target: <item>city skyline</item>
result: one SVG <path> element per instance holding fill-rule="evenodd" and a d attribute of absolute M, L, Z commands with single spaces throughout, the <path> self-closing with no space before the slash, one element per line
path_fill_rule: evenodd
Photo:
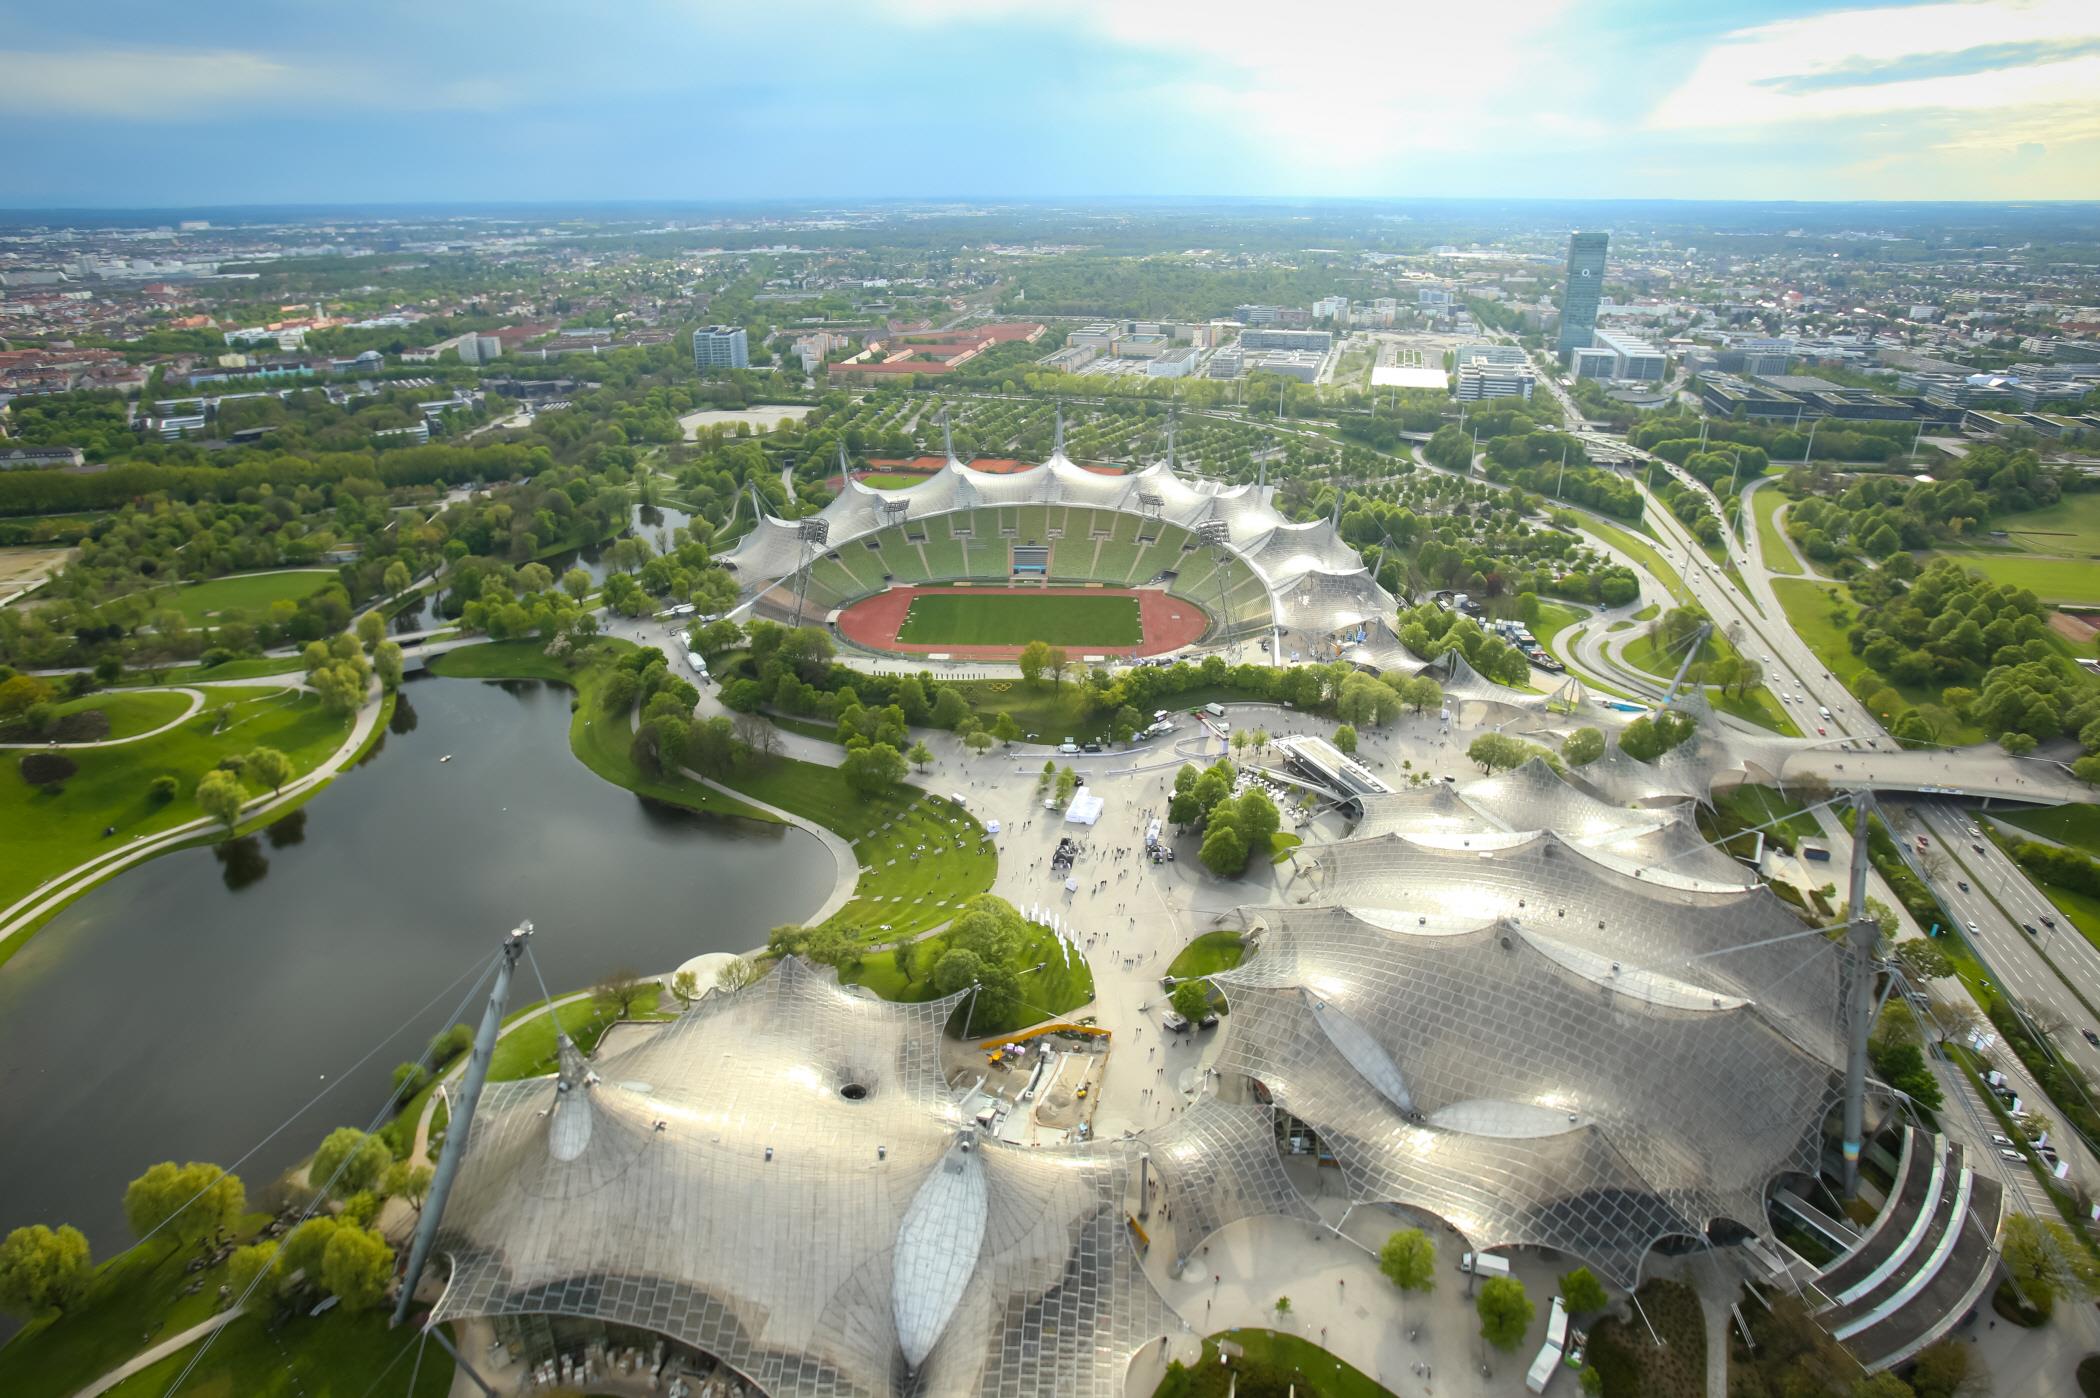
<path fill-rule="evenodd" d="M 15 129 L 17 158 L 0 202 L 15 208 L 425 201 L 1162 196 L 2064 200 L 2092 196 L 2100 157 L 2100 9 L 2063 0 L 1978 0 L 1910 5 L 1611 6 L 1552 0 L 1512 6 L 1486 34 L 1465 15 L 1325 4 L 1293 13 L 1287 26 L 1254 7 L 1076 5 L 1045 14 L 1017 4 L 893 0 L 869 7 L 801 4 L 763 13 L 649 5 L 602 16 L 581 34 L 554 10 L 512 6 L 497 26 L 478 13 L 391 5 L 324 15 L 232 2 L 176 42 L 137 4 L 21 17 L 0 49 L 0 105 Z"/>

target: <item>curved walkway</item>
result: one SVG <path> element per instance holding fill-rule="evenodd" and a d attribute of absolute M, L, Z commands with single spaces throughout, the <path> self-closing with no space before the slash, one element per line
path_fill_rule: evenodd
<path fill-rule="evenodd" d="M 545 1002 L 499 1027 L 498 1040 L 538 1018 L 575 1002 L 592 998 L 594 991 L 583 990 Z M 409 1156 L 412 1162 L 429 1163 L 428 1153 L 430 1132 L 439 1091 L 433 1090 L 426 1100 L 418 1121 Z M 472 1055 L 460 1054 L 454 1064 L 435 1084 L 435 1089 L 443 1089 L 458 1081 Z"/>
<path fill-rule="evenodd" d="M 47 881 L 0 911 L 0 942 L 5 942 L 110 875 L 194 839 L 218 827 L 220 823 L 204 816 L 96 855 Z M 288 783 L 281 791 L 257 798 L 245 805 L 240 815 L 244 821 L 295 805 L 313 788 L 333 778 L 362 751 L 384 707 L 369 696 L 354 718 L 348 734 L 339 748 L 306 774 Z"/>
<path fill-rule="evenodd" d="M 200 690 L 186 686 L 146 687 L 115 692 L 124 693 L 173 693 L 185 695 L 191 700 L 186 711 L 156 728 L 122 737 L 78 742 L 0 743 L 0 749 L 31 749 L 60 751 L 104 748 L 124 745 L 160 735 L 184 723 L 202 709 L 207 696 Z"/>
<path fill-rule="evenodd" d="M 236 1307 L 219 1313 L 143 1351 L 76 1392 L 72 1398 L 94 1398 L 114 1387 L 135 1373 L 211 1334 L 246 1312 L 242 1308 Z"/>

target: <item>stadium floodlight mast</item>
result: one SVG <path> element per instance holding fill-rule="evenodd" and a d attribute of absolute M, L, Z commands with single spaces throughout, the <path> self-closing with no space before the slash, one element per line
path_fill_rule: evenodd
<path fill-rule="evenodd" d="M 796 522 L 796 533 L 801 546 L 801 555 L 796 574 L 796 599 L 794 624 L 798 629 L 803 623 L 804 607 L 809 576 L 816 558 L 828 544 L 829 522 L 821 517 L 807 517 Z"/>
<path fill-rule="evenodd" d="M 1224 565 L 1229 555 L 1230 528 L 1225 521 L 1213 518 L 1199 522 L 1194 531 L 1198 541 L 1210 548 L 1214 565 L 1213 572 L 1217 593 L 1217 616 L 1229 639 L 1231 657 L 1236 664 L 1240 655 L 1237 636 L 1233 633 L 1226 604 L 1227 588 Z"/>

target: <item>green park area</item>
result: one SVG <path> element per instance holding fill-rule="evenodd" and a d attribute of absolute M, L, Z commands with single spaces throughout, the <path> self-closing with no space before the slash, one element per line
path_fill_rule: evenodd
<path fill-rule="evenodd" d="M 1841 583 L 1775 578 L 1772 586 L 1785 611 L 1788 624 L 1830 672 L 1857 696 L 1857 678 L 1868 668 L 1863 660 L 1852 652 L 1848 635 L 1858 616 L 1858 606 L 1848 587 Z M 1904 685 L 1888 682 L 1906 702 L 1915 705 L 1938 704 L 1940 691 L 1931 685 Z M 1954 746 L 1981 741 L 1984 733 L 1973 725 L 1961 724 L 1943 734 L 1941 740 Z"/>
<path fill-rule="evenodd" d="M 1305 1398 L 1392 1398 L 1389 1389 L 1313 1342 L 1290 1334 L 1264 1329 L 1234 1329 L 1205 1338 L 1201 1360 L 1191 1366 L 1171 1365 L 1153 1398 L 1224 1398 L 1233 1393 L 1290 1393 Z M 1218 1347 L 1221 1340 L 1237 1347 L 1240 1356 L 1228 1364 Z"/>
<path fill-rule="evenodd" d="M 302 663 L 297 655 L 237 658 L 210 665 L 173 666 L 159 669 L 150 666 L 129 670 L 116 683 L 123 686 L 150 686 L 191 684 L 216 681 L 233 681 L 277 675 L 296 677 L 302 673 Z"/>
<path fill-rule="evenodd" d="M 491 1059 L 489 1081 L 521 1080 L 553 1073 L 558 1067 L 556 1022 L 586 1056 L 592 1053 L 605 1031 L 622 1018 L 645 1021 L 670 1017 L 662 1008 L 666 997 L 660 984 L 642 983 L 626 1006 L 605 987 L 597 987 L 580 998 L 548 1010 L 545 1000 L 511 1013 Z M 415 1117 L 405 1107 L 400 1116 L 409 1122 L 412 1137 Z"/>
<path fill-rule="evenodd" d="M 1019 973 L 1020 1003 L 1010 1012 L 973 1015 L 955 1027 L 977 1038 L 1006 1033 L 1071 1013 L 1094 999 L 1093 976 L 1083 956 L 1066 945 L 1046 926 L 1030 923 L 1013 959 L 1013 969 Z M 841 967 L 841 980 L 864 986 L 886 1000 L 921 1002 L 939 998 L 930 973 L 946 949 L 943 938 L 937 935 L 914 944 L 909 978 L 898 966 L 895 950 L 871 952 Z"/>
<path fill-rule="evenodd" d="M 1763 559 L 1768 571 L 1777 574 L 1800 574 L 1803 570 L 1790 541 L 1779 526 L 1776 516 L 1780 508 L 1789 503 L 1788 497 L 1775 488 L 1764 487 L 1751 496 Z"/>
<path fill-rule="evenodd" d="M 174 607 L 193 625 L 209 622 L 226 613 L 238 611 L 252 615 L 264 614 L 275 601 L 296 602 L 338 580 L 334 570 L 294 570 L 239 574 L 158 589 L 152 597 L 156 606 Z"/>
<path fill-rule="evenodd" d="M 2044 602 L 2072 604 L 2100 604 L 2100 494 L 2086 492 L 2068 495 L 2049 507 L 1992 518 L 1992 528 L 2004 532 L 2005 539 L 1977 540 L 1983 546 L 1973 550 L 1944 550 L 1946 555 L 1995 582 L 2030 589 Z"/>
<path fill-rule="evenodd" d="M 903 783 L 880 795 L 867 795 L 852 788 L 841 769 L 785 758 L 771 758 L 738 772 L 729 782 L 741 792 L 829 828 L 852 844 L 862 869 L 853 897 L 829 924 L 859 940 L 883 943 L 924 931 L 950 919 L 963 902 L 990 889 L 998 866 L 996 854 L 977 821 L 958 805 Z"/>
<path fill-rule="evenodd" d="M 1166 974 L 1177 979 L 1207 976 L 1238 966 L 1244 954 L 1244 943 L 1238 931 L 1220 930 L 1201 935 L 1182 949 L 1168 966 Z"/>
<path fill-rule="evenodd" d="M 1631 558 L 1659 582 L 1679 605 L 1688 604 L 1693 599 L 1677 570 L 1668 563 L 1650 540 L 1593 515 L 1579 515 L 1579 525 L 1585 531 L 1598 537 Z"/>
<path fill-rule="evenodd" d="M 2100 806 L 2085 804 L 2036 809 L 1992 811 L 1992 821 L 2014 826 L 2054 842 L 2074 847 L 2100 859 Z"/>
<path fill-rule="evenodd" d="M 290 759 L 295 776 L 307 773 L 338 748 L 349 732 L 350 716 L 327 714 L 316 696 L 291 689 L 247 688 L 210 692 L 205 709 L 167 732 L 110 747 L 62 749 L 44 755 L 65 757 L 76 769 L 62 780 L 33 786 L 21 777 L 19 752 L 9 752 L 11 771 L 0 782 L 0 841 L 10 853 L 0 864 L 0 906 L 11 903 L 47 880 L 95 856 L 200 816 L 192 797 L 199 778 L 226 759 L 260 748 L 274 748 Z M 92 707 L 98 698 L 113 704 L 127 724 L 144 724 L 153 712 L 134 707 L 131 701 L 180 697 L 129 694 L 90 697 L 67 707 Z M 174 791 L 155 790 L 158 777 L 172 778 Z"/>
<path fill-rule="evenodd" d="M 103 714 L 103 720 L 93 721 L 99 732 L 104 721 L 108 727 L 96 741 L 123 741 L 164 726 L 184 714 L 193 702 L 188 695 L 164 690 L 151 690 L 142 692 L 108 692 L 92 694 L 57 704 L 55 729 L 65 742 L 66 721 L 71 715 Z"/>
<path fill-rule="evenodd" d="M 1113 719 L 1111 711 L 1088 711 L 1085 688 L 1072 684 L 1055 685 L 1045 682 L 1034 686 L 1018 680 L 982 680 L 951 682 L 980 720 L 989 727 L 1001 712 L 1011 715 L 1022 734 L 1035 734 L 1043 741 L 1054 742 L 1067 736 L 1083 741 L 1108 739 Z M 1272 696 L 1222 685 L 1200 686 L 1178 692 L 1158 702 L 1179 714 L 1199 709 L 1209 703 L 1273 703 Z"/>
<path fill-rule="evenodd" d="M 1138 598 L 1118 595 L 1107 596 L 937 593 L 916 596 L 898 633 L 899 642 L 930 645 L 1020 645 L 1039 640 L 1051 645 L 1082 647 L 1114 647 L 1136 645 L 1143 639 Z"/>
<path fill-rule="evenodd" d="M 218 1310 L 218 1288 L 229 1279 L 225 1261 L 191 1274 L 184 1267 L 193 1250 L 150 1241 L 99 1264 L 81 1296 L 62 1313 L 54 1311 L 31 1321 L 0 1350 L 0 1392 L 25 1395 L 73 1394 L 135 1356 L 211 1318 Z M 408 1386 L 412 1361 L 393 1363 L 421 1340 L 414 1328 L 389 1330 L 383 1310 L 351 1313 L 337 1307 L 316 1318 L 300 1313 L 276 1328 L 267 1323 L 272 1303 L 264 1301 L 256 1314 L 231 1321 L 181 1388 L 181 1393 L 230 1398 L 363 1393 L 390 1369 L 396 1381 L 389 1391 L 438 1398 L 450 1389 L 454 1364 L 436 1344 L 429 1345 L 413 1390 Z M 107 1392 L 133 1398 L 163 1395 L 197 1352 L 195 1343 L 139 1371 Z M 252 1212 L 234 1230 L 240 1241 L 249 1241 L 270 1221 L 266 1214 Z"/>

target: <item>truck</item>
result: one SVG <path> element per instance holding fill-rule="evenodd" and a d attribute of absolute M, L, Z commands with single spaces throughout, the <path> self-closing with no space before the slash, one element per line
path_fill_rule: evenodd
<path fill-rule="evenodd" d="M 1226 710 L 1220 703 L 1212 702 L 1205 705 L 1205 712 L 1213 718 L 1222 719 L 1226 717 Z"/>
<path fill-rule="evenodd" d="M 1458 1266 L 1459 1272 L 1484 1277 L 1510 1277 L 1511 1269 L 1507 1260 L 1497 1255 L 1469 1251 L 1461 1254 Z"/>

